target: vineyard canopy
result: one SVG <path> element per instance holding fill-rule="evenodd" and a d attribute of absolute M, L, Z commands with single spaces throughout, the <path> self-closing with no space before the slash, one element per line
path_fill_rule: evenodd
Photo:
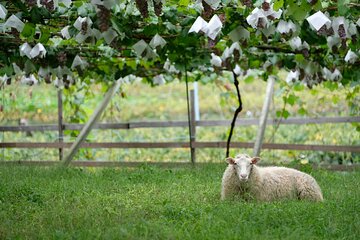
<path fill-rule="evenodd" d="M 282 69 L 288 70 L 287 82 L 300 81 L 310 87 L 324 81 L 341 81 L 343 85 L 359 83 L 360 79 L 360 4 L 355 0 L 240 0 L 167 1 L 159 0 L 100 0 L 82 1 L 60 0 L 14 0 L 0 2 L 0 80 L 9 84 L 13 81 L 19 81 L 30 84 L 42 81 L 55 84 L 61 79 L 66 87 L 74 81 L 93 82 L 112 82 L 120 77 L 130 80 L 136 77 L 143 77 L 153 84 L 160 84 L 186 70 L 195 76 L 195 80 L 205 74 L 222 72 L 222 70 L 232 71 L 240 77 L 247 77 L 255 74 L 266 79 Z"/>

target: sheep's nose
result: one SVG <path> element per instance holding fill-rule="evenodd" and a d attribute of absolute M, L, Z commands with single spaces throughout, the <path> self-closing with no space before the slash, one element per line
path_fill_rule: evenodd
<path fill-rule="evenodd" d="M 247 179 L 247 174 L 240 174 L 240 177 L 245 179 L 246 177 Z"/>

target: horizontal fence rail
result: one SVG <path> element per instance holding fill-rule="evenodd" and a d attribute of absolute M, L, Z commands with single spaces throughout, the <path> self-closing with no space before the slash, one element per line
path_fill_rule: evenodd
<path fill-rule="evenodd" d="M 169 121 L 165 122 L 155 121 L 149 121 L 147 122 L 116 123 L 100 123 L 95 125 L 93 129 L 100 129 L 104 130 L 109 129 L 125 129 L 148 128 L 157 128 L 180 127 L 188 127 L 188 121 Z M 360 116 L 353 117 L 329 117 L 307 118 L 299 118 L 277 119 L 267 119 L 267 125 L 288 124 L 294 124 L 298 125 L 303 124 L 313 124 L 336 123 L 355 123 L 360 122 Z M 14 132 L 37 131 L 58 131 L 58 124 L 50 124 L 48 125 L 40 125 L 18 126 L 0 126 L 0 132 Z M 231 122 L 230 120 L 208 120 L 204 121 L 195 121 L 195 127 L 225 126 L 229 126 Z M 236 121 L 236 126 L 243 126 L 258 125 L 260 119 L 252 118 L 250 119 L 240 119 Z M 83 128 L 84 124 L 63 124 L 63 130 L 80 130 Z"/>
<path fill-rule="evenodd" d="M 227 143 L 223 141 L 203 142 L 194 140 L 191 147 L 189 142 L 85 142 L 81 144 L 81 148 L 117 148 L 121 149 L 126 148 L 192 148 L 196 149 L 211 148 L 225 148 Z M 303 144 L 271 143 L 263 143 L 262 148 L 265 149 L 290 150 L 313 151 L 355 152 L 360 152 L 360 146 L 325 145 Z M 188 121 L 173 121 L 161 122 L 143 122 L 121 123 L 101 123 L 95 125 L 94 129 L 125 129 L 148 128 L 186 127 L 188 127 Z M 269 119 L 266 123 L 270 125 L 283 124 L 313 124 L 336 123 L 356 123 L 360 122 L 360 115 L 353 117 L 330 117 L 308 118 Z M 40 148 L 44 148 L 59 149 L 70 148 L 73 142 L 0 142 L 0 148 L 29 148 L 33 149 Z M 0 126 L 0 132 L 17 132 L 40 131 L 59 131 L 59 125 L 55 124 L 54 125 L 12 126 Z M 230 126 L 230 121 L 226 120 L 213 120 L 211 121 L 192 121 L 195 127 Z M 260 119 L 241 119 L 236 122 L 236 126 L 241 126 L 258 125 Z M 253 148 L 255 143 L 249 142 L 233 142 L 229 145 L 234 148 Z M 63 130 L 81 130 L 84 124 L 62 124 Z"/>
<path fill-rule="evenodd" d="M 190 146 L 189 142 L 120 142 L 91 142 L 86 143 L 82 143 L 80 148 L 120 148 L 118 149 L 127 148 L 189 148 Z M 320 151 L 349 152 L 360 152 L 360 146 L 352 146 L 330 145 L 314 145 L 296 144 L 274 143 L 264 143 L 262 146 L 263 149 L 284 150 Z M 0 143 L 0 148 L 67 148 L 71 148 L 72 142 L 6 142 L 4 143 Z M 209 148 L 225 148 L 227 143 L 222 141 L 212 142 L 197 142 L 197 141 L 193 143 L 193 147 L 198 149 Z M 229 145 L 234 148 L 253 148 L 254 144 L 253 142 L 233 142 Z"/>

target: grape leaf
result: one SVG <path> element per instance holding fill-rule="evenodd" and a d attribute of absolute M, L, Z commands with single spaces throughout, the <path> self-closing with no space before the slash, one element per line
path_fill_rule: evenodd
<path fill-rule="evenodd" d="M 21 33 L 22 36 L 26 38 L 30 39 L 34 36 L 35 32 L 35 24 L 31 23 L 26 23 L 24 26 L 23 31 Z M 27 40 L 30 41 L 32 40 Z"/>
<path fill-rule="evenodd" d="M 278 119 L 279 118 L 284 117 L 282 118 L 287 119 L 290 115 L 290 114 L 287 110 L 283 109 L 282 111 L 276 111 L 276 115 Z"/>
<path fill-rule="evenodd" d="M 339 15 L 345 16 L 349 10 L 348 4 L 349 2 L 349 0 L 338 0 L 337 3 L 338 7 L 338 11 Z"/>
<path fill-rule="evenodd" d="M 190 0 L 180 0 L 179 3 L 180 6 L 188 6 L 190 4 Z"/>
<path fill-rule="evenodd" d="M 300 22 L 304 20 L 308 13 L 311 9 L 311 7 L 307 2 L 306 0 L 303 0 L 299 6 L 296 1 L 289 1 L 287 15 L 288 15 L 293 19 Z"/>
<path fill-rule="evenodd" d="M 308 112 L 307 111 L 305 108 L 301 107 L 298 111 L 298 114 L 303 115 L 301 116 L 307 115 Z"/>
<path fill-rule="evenodd" d="M 275 0 L 274 3 L 273 7 L 274 11 L 278 11 L 279 9 L 283 7 L 284 3 L 284 0 Z"/>
<path fill-rule="evenodd" d="M 324 87 L 325 87 L 331 91 L 333 91 L 337 89 L 338 89 L 338 84 L 339 83 L 335 82 L 326 81 L 325 83 L 324 81 L 324 85 L 323 83 Z"/>
<path fill-rule="evenodd" d="M 296 96 L 293 94 L 288 95 L 290 96 L 284 97 L 283 98 L 284 102 L 285 102 L 291 105 L 292 107 L 295 103 L 295 102 L 300 98 Z"/>
<path fill-rule="evenodd" d="M 47 28 L 41 28 L 41 36 L 39 40 L 42 44 L 46 44 L 48 41 L 51 35 L 50 32 L 51 31 Z"/>

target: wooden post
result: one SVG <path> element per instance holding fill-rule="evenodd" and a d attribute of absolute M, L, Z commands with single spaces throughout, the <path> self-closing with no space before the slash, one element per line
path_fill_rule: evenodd
<path fill-rule="evenodd" d="M 190 102 L 191 106 L 190 111 L 191 109 L 190 116 L 190 140 L 191 156 L 191 160 L 193 164 L 196 162 L 196 150 L 194 146 L 194 144 L 196 140 L 196 126 L 195 101 L 195 97 L 194 90 L 190 90 Z"/>
<path fill-rule="evenodd" d="M 63 142 L 63 108 L 62 93 L 62 89 L 59 88 L 58 91 L 58 127 L 59 137 L 58 142 L 61 143 Z M 59 160 L 62 161 L 63 157 L 63 149 L 61 148 L 59 148 Z"/>
<path fill-rule="evenodd" d="M 121 84 L 121 79 L 120 79 L 115 82 L 107 92 L 102 102 L 97 107 L 87 123 L 85 125 L 78 136 L 76 140 L 72 145 L 70 149 L 68 154 L 62 162 L 64 166 L 68 166 L 75 155 L 77 151 L 80 147 L 80 145 L 86 138 L 98 119 L 101 115 L 110 101 L 113 96 L 117 91 L 119 88 Z"/>
<path fill-rule="evenodd" d="M 257 134 L 256 140 L 254 145 L 253 156 L 259 156 L 262 144 L 264 134 L 266 126 L 267 118 L 269 110 L 271 100 L 273 92 L 274 83 L 274 79 L 273 77 L 269 77 L 267 83 L 266 95 L 265 98 L 260 118 L 259 123 L 259 128 Z"/>

